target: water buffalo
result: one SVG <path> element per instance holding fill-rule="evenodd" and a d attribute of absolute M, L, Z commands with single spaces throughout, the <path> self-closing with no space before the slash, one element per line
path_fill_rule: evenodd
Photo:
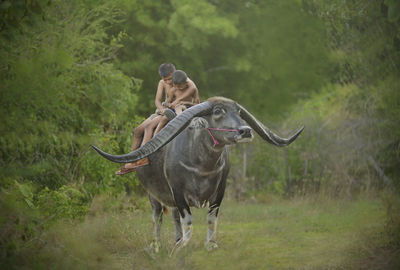
<path fill-rule="evenodd" d="M 190 207 L 209 207 L 208 216 L 208 230 L 206 242 L 206 248 L 211 249 L 217 247 L 216 240 L 216 227 L 219 208 L 223 198 L 226 185 L 227 176 L 230 168 L 227 145 L 251 141 L 253 137 L 252 129 L 266 141 L 276 146 L 286 146 L 296 139 L 303 129 L 298 130 L 294 135 L 287 139 L 279 137 L 261 123 L 241 105 L 229 99 L 221 97 L 214 97 L 188 109 L 168 123 L 161 132 L 140 148 L 128 154 L 122 155 L 110 155 L 93 146 L 94 149 L 104 157 L 114 162 L 125 163 L 136 161 L 145 157 L 149 158 L 150 164 L 137 169 L 137 174 L 141 183 L 149 194 L 151 204 L 153 209 L 154 231 L 154 240 L 152 245 L 156 252 L 160 245 L 160 230 L 164 206 L 171 207 L 176 231 L 175 235 L 176 247 L 185 246 L 191 238 L 192 226 L 192 217 Z"/>

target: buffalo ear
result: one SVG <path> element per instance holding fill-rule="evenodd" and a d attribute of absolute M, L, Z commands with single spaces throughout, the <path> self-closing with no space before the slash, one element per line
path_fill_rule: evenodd
<path fill-rule="evenodd" d="M 187 127 L 190 129 L 199 129 L 208 128 L 209 126 L 208 122 L 203 118 L 201 117 L 196 117 L 194 118 L 193 118 L 189 126 Z"/>

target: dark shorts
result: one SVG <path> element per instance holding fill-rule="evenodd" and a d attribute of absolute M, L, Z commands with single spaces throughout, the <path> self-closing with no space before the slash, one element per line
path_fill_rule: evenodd
<path fill-rule="evenodd" d="M 184 104 L 184 107 L 185 105 L 186 109 L 188 109 L 193 106 L 191 105 Z M 170 107 L 167 108 L 171 110 L 174 112 L 175 113 L 176 113 L 175 109 Z"/>

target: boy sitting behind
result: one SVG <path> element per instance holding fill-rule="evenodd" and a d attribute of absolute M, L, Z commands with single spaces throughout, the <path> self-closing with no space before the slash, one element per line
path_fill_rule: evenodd
<path fill-rule="evenodd" d="M 174 65 L 170 63 L 162 63 L 158 69 L 161 79 L 158 84 L 157 91 L 155 99 L 156 110 L 156 114 L 153 114 L 149 117 L 137 127 L 134 131 L 134 141 L 132 147 L 132 151 L 138 149 L 142 144 L 142 140 L 144 136 L 146 126 L 154 119 L 164 114 L 166 108 L 163 103 L 164 96 L 169 96 L 172 89 L 173 88 L 172 77 L 173 72 L 176 70 Z M 148 160 L 149 159 L 145 158 L 132 163 L 124 164 L 119 171 L 116 172 L 117 175 L 122 175 L 136 170 L 136 168 L 148 164 Z"/>

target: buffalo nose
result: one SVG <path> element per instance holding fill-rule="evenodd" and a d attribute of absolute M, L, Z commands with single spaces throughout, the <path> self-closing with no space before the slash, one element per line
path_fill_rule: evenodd
<path fill-rule="evenodd" d="M 247 138 L 252 137 L 252 129 L 250 127 L 246 126 L 242 126 L 238 128 L 239 136 L 240 134 L 243 138 Z"/>

